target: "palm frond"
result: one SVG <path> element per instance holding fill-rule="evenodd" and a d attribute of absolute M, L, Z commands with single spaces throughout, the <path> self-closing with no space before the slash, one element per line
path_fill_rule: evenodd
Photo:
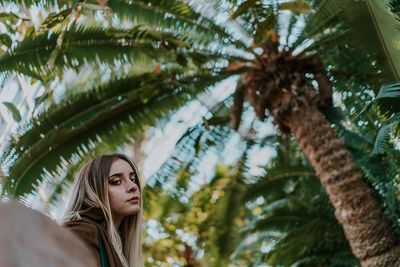
<path fill-rule="evenodd" d="M 2 5 L 11 4 L 25 5 L 30 6 L 36 5 L 37 6 L 58 6 L 60 2 L 61 1 L 55 0 L 49 0 L 51 1 L 45 0 L 16 0 L 12 1 L 8 0 L 0 0 L 0 4 Z M 75 3 L 79 1 L 75 0 L 72 0 L 68 2 L 73 2 Z"/>
<path fill-rule="evenodd" d="M 336 257 L 336 253 L 342 254 L 344 252 L 349 256 L 351 255 L 349 247 L 343 234 L 339 235 L 337 234 L 341 232 L 340 226 L 336 223 L 330 223 L 324 220 L 316 219 L 311 219 L 308 223 L 293 230 L 285 237 L 279 241 L 267 255 L 265 262 L 273 266 L 281 265 L 285 266 L 289 266 L 304 259 L 314 255 L 316 256 L 328 254 L 324 260 L 326 265 Z M 320 241 L 324 239 L 324 243 Z"/>
<path fill-rule="evenodd" d="M 268 170 L 266 175 L 261 178 L 258 182 L 254 184 L 247 190 L 245 198 L 247 200 L 251 200 L 256 198 L 261 195 L 266 197 L 268 199 L 272 199 L 280 196 L 285 194 L 285 190 L 288 190 L 289 187 L 295 186 L 296 182 L 296 177 L 306 176 L 315 177 L 315 172 L 311 168 L 304 166 L 284 166 Z"/>
<path fill-rule="evenodd" d="M 393 149 L 388 142 L 392 139 L 391 136 L 392 133 L 398 133 L 398 127 L 400 120 L 400 109 L 398 103 L 400 99 L 400 89 L 399 84 L 395 84 L 387 85 L 382 86 L 375 99 L 371 104 L 375 104 L 378 108 L 381 113 L 381 118 L 384 124 L 379 130 L 376 136 L 373 150 L 371 154 L 392 153 Z"/>
<path fill-rule="evenodd" d="M 244 175 L 248 158 L 248 151 L 254 146 L 254 142 L 248 141 L 246 144 L 241 156 L 238 161 L 236 166 L 235 166 L 233 175 L 231 175 L 229 182 L 225 188 L 223 197 L 218 202 L 217 222 L 217 226 L 219 229 L 216 241 L 219 252 L 219 256 L 225 259 L 228 259 L 238 242 L 238 236 L 237 234 L 239 230 L 236 220 L 241 213 L 241 209 L 238 208 L 243 201 L 243 195 L 247 186 L 244 181 Z"/>
<path fill-rule="evenodd" d="M 352 31 L 348 40 L 351 44 L 359 48 L 363 49 L 363 53 L 367 52 L 373 55 L 377 55 L 378 63 L 381 63 L 387 73 L 387 81 L 400 80 L 400 50 L 398 47 L 398 30 L 400 26 L 400 21 L 397 15 L 391 12 L 386 3 L 382 1 L 371 1 L 373 0 L 359 1 L 344 0 L 341 2 L 343 13 L 343 19 L 348 21 L 347 25 Z M 372 33 L 371 29 L 376 29 Z"/>
<path fill-rule="evenodd" d="M 354 267 L 358 267 L 359 265 L 358 261 L 357 261 L 351 253 L 347 251 L 343 252 L 338 251 L 338 252 L 334 254 L 334 256 L 331 254 L 320 254 L 313 256 L 308 256 L 301 259 L 297 261 L 290 266 L 294 267 L 310 267 L 327 266 L 331 266 Z"/>
<path fill-rule="evenodd" d="M 248 52 L 253 53 L 244 43 L 234 37 L 221 26 L 217 24 L 212 20 L 200 14 L 187 3 L 180 1 L 128 1 L 114 0 L 107 3 L 118 17 L 123 18 L 139 23 L 148 23 L 157 27 L 161 27 L 168 31 L 180 33 L 184 35 L 190 40 L 196 40 L 196 43 L 203 44 L 219 42 L 225 46 L 231 45 Z"/>
<path fill-rule="evenodd" d="M 11 166 L 8 177 L 3 186 L 13 195 L 20 195 L 30 191 L 34 183 L 40 180 L 41 169 L 54 170 L 58 163 L 60 155 L 66 159 L 71 160 L 77 157 L 81 159 L 86 152 L 95 148 L 97 143 L 114 140 L 113 134 L 120 132 L 125 128 L 134 125 L 136 130 L 131 133 L 133 137 L 135 131 L 140 132 L 142 126 L 155 123 L 155 117 L 165 114 L 216 82 L 228 76 L 224 74 L 220 74 L 200 76 L 196 75 L 184 75 L 178 76 L 175 82 L 168 82 L 162 77 L 151 77 L 145 75 L 112 83 L 108 86 L 89 91 L 66 100 L 55 109 L 51 109 L 32 121 L 29 125 L 28 131 L 18 138 L 12 141 L 2 158 L 2 163 Z M 116 144 L 120 140 L 129 140 L 129 135 L 120 134 L 115 140 Z M 160 105 L 156 102 L 161 102 L 165 100 L 165 105 Z M 163 73 L 167 77 L 171 77 L 171 73 Z"/>
<path fill-rule="evenodd" d="M 400 57 L 400 50 L 397 45 L 398 41 L 398 29 L 400 25 L 400 21 L 396 14 L 392 13 L 388 7 L 384 2 L 370 1 L 355 1 L 351 0 L 329 1 L 325 0 L 320 2 L 316 10 L 307 17 L 305 26 L 298 38 L 292 45 L 293 49 L 298 48 L 307 52 L 315 49 L 324 53 L 327 46 L 332 47 L 340 45 L 350 45 L 356 48 L 352 53 L 360 52 L 359 56 L 367 54 L 372 55 L 376 61 L 371 63 L 380 67 L 385 82 L 391 82 L 395 80 L 399 80 L 400 66 L 398 62 Z"/>
<path fill-rule="evenodd" d="M 340 12 L 341 12 L 341 8 L 340 1 L 334 1 L 324 0 L 319 3 L 314 12 L 307 16 L 305 26 L 296 40 L 291 46 L 294 49 L 301 45 L 304 42 L 309 39 L 315 38 L 315 36 L 320 34 L 323 30 L 329 28 L 329 26 L 336 26 L 335 20 Z"/>
<path fill-rule="evenodd" d="M 260 248 L 262 243 L 270 243 L 274 242 L 278 239 L 279 239 L 283 238 L 286 233 L 282 233 L 275 231 L 257 231 L 257 232 L 244 236 L 241 241 L 237 246 L 235 250 L 230 257 L 231 260 L 235 260 L 235 259 L 239 258 L 240 254 L 246 251 L 250 250 L 254 250 L 258 251 Z M 255 267 L 260 265 L 251 265 Z M 261 262 L 258 263 L 261 264 Z"/>
<path fill-rule="evenodd" d="M 317 50 L 322 51 L 326 49 L 332 49 L 337 48 L 338 45 L 343 44 L 347 40 L 348 36 L 351 32 L 349 29 L 343 29 L 337 28 L 329 31 L 325 34 L 319 34 L 318 36 L 314 36 L 312 43 L 301 50 L 304 52 L 311 52 Z"/>
<path fill-rule="evenodd" d="M 382 86 L 376 98 L 378 100 L 382 98 L 400 98 L 400 84 L 396 83 L 397 84 L 386 85 Z"/>
<path fill-rule="evenodd" d="M 163 164 L 148 180 L 148 185 L 151 187 L 159 188 L 173 177 L 175 177 L 178 171 L 183 168 L 195 168 L 199 164 L 206 153 L 214 147 L 214 151 L 222 151 L 225 144 L 233 132 L 229 127 L 225 127 L 229 120 L 225 120 L 225 124 L 221 124 L 213 125 L 216 120 L 220 121 L 218 118 L 229 110 L 229 106 L 232 101 L 232 97 L 229 97 L 210 109 L 208 115 L 209 119 L 203 123 L 189 128 L 176 143 L 175 149 L 170 158 L 167 159 Z"/>
<path fill-rule="evenodd" d="M 383 113 L 390 113 L 392 114 L 400 111 L 399 103 L 400 97 L 400 84 L 396 83 L 395 84 L 385 85 L 381 87 L 375 99 L 375 101 L 379 108 Z"/>
<path fill-rule="evenodd" d="M 216 221 L 217 221 L 218 233 L 216 237 L 216 244 L 218 247 L 220 257 L 224 258 L 228 258 L 233 251 L 235 246 L 238 241 L 238 234 L 237 236 L 238 228 L 236 223 L 236 219 L 241 212 L 242 211 L 238 208 L 242 203 L 242 196 L 245 186 L 243 182 L 243 178 L 239 172 L 231 178 L 228 185 L 224 190 L 224 194 L 222 198 L 218 201 L 218 209 Z"/>
<path fill-rule="evenodd" d="M 290 215 L 279 215 L 261 219 L 261 218 L 253 221 L 242 230 L 242 232 L 247 233 L 247 232 L 264 231 L 276 232 L 284 234 L 291 230 L 296 228 L 300 225 L 308 222 L 308 217 L 301 215 L 294 215 L 288 214 Z"/>
<path fill-rule="evenodd" d="M 384 125 L 380 128 L 375 140 L 374 148 L 373 149 L 372 154 L 376 154 L 387 153 L 391 153 L 393 149 L 390 144 L 390 140 L 392 139 L 391 134 L 391 133 L 398 132 L 393 130 L 398 129 L 398 126 L 400 122 L 400 113 L 397 113 Z"/>
<path fill-rule="evenodd" d="M 168 55 L 168 51 L 180 47 L 189 47 L 190 44 L 174 37 L 170 34 L 162 33 L 143 26 L 139 26 L 128 30 L 117 30 L 111 31 L 100 28 L 80 28 L 75 31 L 55 33 L 42 34 L 38 36 L 27 37 L 10 52 L 0 57 L 0 73 L 5 74 L 14 71 L 37 77 L 53 68 L 68 68 L 77 69 L 85 63 L 94 61 L 101 58 L 103 64 L 118 65 L 118 61 L 139 60 L 145 58 L 156 58 L 162 62 L 163 55 Z M 163 43 L 168 43 L 168 45 L 163 45 Z"/>
<path fill-rule="evenodd" d="M 49 73 L 69 68 L 78 71 L 88 63 L 97 64 L 98 61 L 110 67 L 117 67 L 126 61 L 134 66 L 151 62 L 156 62 L 159 67 L 164 64 L 169 66 L 179 64 L 185 67 L 197 66 L 198 67 L 211 66 L 215 64 L 226 65 L 229 60 L 235 60 L 248 61 L 243 56 L 221 49 L 204 49 L 200 47 L 191 47 L 191 43 L 171 34 L 156 31 L 148 27 L 139 25 L 127 30 L 109 30 L 101 28 L 81 28 L 73 32 L 51 33 L 48 36 L 44 34 L 34 37 L 25 38 L 14 50 L 0 57 L 0 73 L 5 77 L 13 72 L 19 72 L 36 78 L 40 80 Z"/>
<path fill-rule="evenodd" d="M 285 43 L 288 47 L 289 45 L 289 40 L 292 36 L 294 30 L 299 20 L 299 15 L 297 14 L 290 14 L 290 16 L 289 23 L 287 27 L 287 31 Z"/>

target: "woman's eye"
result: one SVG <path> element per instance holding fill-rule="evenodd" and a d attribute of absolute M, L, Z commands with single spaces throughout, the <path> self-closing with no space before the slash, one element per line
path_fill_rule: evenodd
<path fill-rule="evenodd" d="M 113 185 L 118 185 L 122 182 L 119 180 L 112 180 L 109 182 Z"/>

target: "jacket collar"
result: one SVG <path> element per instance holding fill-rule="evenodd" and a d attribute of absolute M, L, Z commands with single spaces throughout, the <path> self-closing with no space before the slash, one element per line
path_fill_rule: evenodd
<path fill-rule="evenodd" d="M 86 218 L 95 222 L 101 225 L 106 226 L 106 221 L 105 216 L 103 210 L 99 207 L 92 207 L 94 206 L 87 208 L 80 211 L 79 213 L 82 218 Z"/>

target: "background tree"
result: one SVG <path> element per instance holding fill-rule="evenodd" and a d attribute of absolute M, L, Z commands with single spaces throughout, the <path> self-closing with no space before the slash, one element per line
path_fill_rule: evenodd
<path fill-rule="evenodd" d="M 180 244 L 185 237 L 191 236 L 195 246 L 194 250 L 204 266 L 259 266 L 263 263 L 274 266 L 358 266 L 351 252 L 340 226 L 335 219 L 332 206 L 328 202 L 327 197 L 312 169 L 294 143 L 285 145 L 279 143 L 275 136 L 271 136 L 269 146 L 276 147 L 277 153 L 266 166 L 261 175 L 255 177 L 249 173 L 253 150 L 263 150 L 266 138 L 254 139 L 243 138 L 242 143 L 248 142 L 243 156 L 238 158 L 239 164 L 217 166 L 214 176 L 203 182 L 201 187 L 193 192 L 190 185 L 199 179 L 192 174 L 201 172 L 201 167 L 196 167 L 198 163 L 206 160 L 208 151 L 215 151 L 221 155 L 220 161 L 224 161 L 229 153 L 222 152 L 226 138 L 206 138 L 207 130 L 201 139 L 196 135 L 190 136 L 195 140 L 201 140 L 199 145 L 183 148 L 188 142 L 189 134 L 177 144 L 177 149 L 170 159 L 154 177 L 150 178 L 148 187 L 153 193 L 148 196 L 152 203 L 148 209 L 150 218 L 157 220 L 166 229 L 167 239 L 179 239 L 173 244 Z M 212 135 L 221 125 L 212 126 L 215 121 L 225 121 L 217 115 L 207 124 Z M 164 171 L 176 168 L 181 166 L 175 177 L 173 172 Z M 222 249 L 230 253 L 224 254 L 214 254 Z M 230 138 L 238 135 L 230 130 Z M 153 256 L 150 245 L 148 256 Z M 167 256 L 155 253 L 162 259 Z M 165 250 L 168 256 L 172 254 L 170 250 Z M 225 246 L 213 240 L 221 240 Z M 198 134 L 202 127 L 196 127 Z M 213 150 L 214 144 L 220 148 Z M 199 148 L 196 154 L 195 146 Z M 154 189 L 160 192 L 154 194 Z M 177 167 L 176 161 L 181 162 Z M 227 209 L 228 202 L 231 208 Z M 174 177 L 167 180 L 166 177 Z"/>
<path fill-rule="evenodd" d="M 334 190 L 329 182 L 324 183 L 356 256 L 367 266 L 388 266 L 394 262 L 397 254 L 390 249 L 396 245 L 396 237 L 382 217 L 374 197 L 361 180 L 361 174 L 350 161 L 351 156 L 343 144 L 330 129 L 330 124 L 320 111 L 331 102 L 331 83 L 335 92 L 342 92 L 343 103 L 352 97 L 356 99 L 349 110 L 352 114 L 363 107 L 362 103 L 371 99 L 382 83 L 396 80 L 398 76 L 396 41 L 390 38 L 397 33 L 396 2 L 392 2 L 390 8 L 381 2 L 339 1 L 295 1 L 291 2 L 249 1 L 240 2 L 228 1 L 198 5 L 176 1 L 109 1 L 105 4 L 96 2 L 49 2 L 45 5 L 54 10 L 34 33 L 26 37 L 0 57 L 0 68 L 5 78 L 14 71 L 39 79 L 47 73 L 70 69 L 78 71 L 87 65 L 100 65 L 115 69 L 117 74 L 92 87 L 74 95 L 69 95 L 55 106 L 51 106 L 32 120 L 28 127 L 10 142 L 10 146 L 4 151 L 2 163 L 10 167 L 2 191 L 12 195 L 21 195 L 32 190 L 34 183 L 42 179 L 41 172 L 45 169 L 51 177 L 72 177 L 71 173 L 87 155 L 109 150 L 111 142 L 115 147 L 134 137 L 144 125 L 155 124 L 158 119 L 168 114 L 217 82 L 241 73 L 235 95 L 234 126 L 238 126 L 241 102 L 246 97 L 254 107 L 259 118 L 264 119 L 266 106 L 283 132 L 292 130 L 324 182 L 334 171 L 341 172 L 340 164 L 335 164 L 328 170 L 329 165 L 318 162 L 345 159 L 349 164 L 348 180 L 340 174 L 338 182 L 347 190 L 354 189 L 370 206 L 360 204 L 352 193 L 345 194 L 343 189 Z M 366 110 L 366 120 L 356 122 L 365 127 L 362 131 L 379 126 Z M 370 235 L 358 234 L 363 232 L 364 222 L 379 231 Z M 154 67 L 139 71 L 131 66 L 141 62 Z M 327 146 L 318 157 L 311 148 Z M 342 216 L 344 210 L 353 216 L 349 221 Z M 215 22 L 216 14 L 222 14 L 221 21 Z M 377 35 L 366 35 L 364 30 L 373 31 Z M 376 243 L 384 235 L 386 243 Z M 27 4 L 40 4 L 42 1 L 31 1 Z M 302 122 L 306 114 L 311 120 Z M 373 209 L 374 217 L 366 216 L 370 214 Z M 344 121 L 351 125 L 353 121 Z"/>

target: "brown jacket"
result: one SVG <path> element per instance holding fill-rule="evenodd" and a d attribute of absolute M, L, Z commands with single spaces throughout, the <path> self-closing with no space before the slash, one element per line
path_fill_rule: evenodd
<path fill-rule="evenodd" d="M 100 231 L 108 258 L 110 267 L 123 267 L 117 253 L 111 243 L 111 240 L 107 232 L 106 227 L 106 222 L 103 214 L 100 208 L 91 207 L 85 210 L 80 213 L 81 219 L 65 223 L 64 226 L 68 228 L 84 241 L 88 247 L 91 251 L 93 256 L 97 263 L 97 266 L 101 266 L 99 247 L 98 231 L 96 225 L 96 223 L 99 227 Z"/>

